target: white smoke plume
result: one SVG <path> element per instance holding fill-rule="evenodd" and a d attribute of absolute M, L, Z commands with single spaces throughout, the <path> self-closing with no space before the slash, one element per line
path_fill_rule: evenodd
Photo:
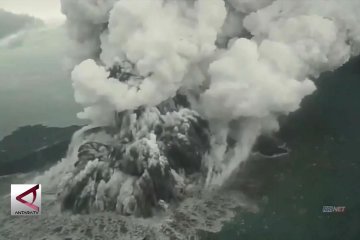
<path fill-rule="evenodd" d="M 62 9 L 68 20 L 67 24 L 74 46 L 71 50 L 74 67 L 72 77 L 76 101 L 84 106 L 84 111 L 78 114 L 80 118 L 88 119 L 96 126 L 114 126 L 114 114 L 145 108 L 146 114 L 136 124 L 136 119 L 131 117 L 129 128 L 137 138 L 143 138 L 140 149 L 150 149 L 150 160 L 165 167 L 154 132 L 154 126 L 160 122 L 176 128 L 175 120 L 185 125 L 195 116 L 205 120 L 210 127 L 210 151 L 202 156 L 203 164 L 207 170 L 206 183 L 209 187 L 222 185 L 239 165 L 249 157 L 258 136 L 278 130 L 278 117 L 297 110 L 303 98 L 316 90 L 313 81 L 322 72 L 336 69 L 360 52 L 359 1 L 313 0 L 298 1 L 280 0 L 180 0 L 62 0 Z M 118 198 L 116 209 L 124 207 L 123 211 L 130 214 L 137 190 L 133 185 L 134 179 L 117 172 L 109 173 L 104 170 L 103 174 L 110 174 L 109 180 L 98 183 L 95 203 L 100 209 L 104 209 L 104 200 L 107 189 Z M 186 97 L 192 110 L 187 114 L 178 116 L 159 113 L 153 108 L 175 97 L 179 92 Z M 131 77 L 125 82 L 112 75 L 111 69 L 118 65 Z M 93 166 L 102 162 L 92 161 L 77 177 L 86 176 Z M 171 172 L 178 188 L 186 177 Z M 229 150 L 229 138 L 235 142 L 234 147 Z M 124 186 L 113 190 L 112 182 Z M 86 186 L 96 188 L 95 183 Z"/>

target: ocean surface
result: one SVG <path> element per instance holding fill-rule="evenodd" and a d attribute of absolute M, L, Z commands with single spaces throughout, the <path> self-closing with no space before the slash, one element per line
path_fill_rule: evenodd
<path fill-rule="evenodd" d="M 301 109 L 284 120 L 280 135 L 288 144 L 292 150 L 287 159 L 269 159 L 269 162 L 262 162 L 258 164 L 255 178 L 264 185 L 253 199 L 258 202 L 260 211 L 256 213 L 238 211 L 237 215 L 233 221 L 226 224 L 221 232 L 216 234 L 202 233 L 202 239 L 242 240 L 360 240 L 360 160 L 359 156 L 360 138 L 360 58 L 358 57 L 334 72 L 323 73 L 316 83 L 318 89 L 314 94 L 304 99 Z M 345 206 L 345 213 L 322 213 L 323 206 Z"/>
<path fill-rule="evenodd" d="M 41 124 L 48 126 L 64 127 L 81 123 L 75 114 L 81 110 L 80 106 L 75 103 L 70 77 L 70 72 L 65 70 L 66 43 L 67 41 L 65 27 L 59 27 L 46 27 L 31 29 L 14 36 L 17 40 L 17 46 L 0 46 L 0 110 L 1 114 L 0 119 L 0 140 L 7 135 L 19 127 L 28 125 Z"/>

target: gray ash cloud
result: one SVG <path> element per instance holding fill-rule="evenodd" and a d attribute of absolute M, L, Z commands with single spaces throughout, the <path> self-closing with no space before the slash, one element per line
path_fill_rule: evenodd
<path fill-rule="evenodd" d="M 325 1 L 304 1 L 270 0 L 249 1 L 231 0 L 188 0 L 184 1 L 166 0 L 141 1 L 125 0 L 83 1 L 62 0 L 62 9 L 67 18 L 67 25 L 72 44 L 70 55 L 74 68 L 71 74 L 77 103 L 83 105 L 83 111 L 78 114 L 78 118 L 90 120 L 91 124 L 74 135 L 69 154 L 43 178 L 55 183 L 63 209 L 75 212 L 117 211 L 125 215 L 150 216 L 157 208 L 167 208 L 193 192 L 194 186 L 205 191 L 217 191 L 255 151 L 272 156 L 287 153 L 287 148 L 263 137 L 273 135 L 279 128 L 278 119 L 298 109 L 303 98 L 317 90 L 313 80 L 322 72 L 337 68 L 359 53 L 360 35 L 356 11 L 360 9 L 360 4 L 354 1 L 347 1 L 343 5 L 334 0 L 326 1 L 327 9 L 323 8 Z"/>

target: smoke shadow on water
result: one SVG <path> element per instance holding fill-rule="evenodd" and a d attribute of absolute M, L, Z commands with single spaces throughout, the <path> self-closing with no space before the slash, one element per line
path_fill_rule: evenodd
<path fill-rule="evenodd" d="M 358 160 L 358 147 L 360 143 L 360 96 L 357 91 L 360 87 L 360 57 L 353 59 L 336 71 L 322 74 L 316 82 L 318 90 L 312 95 L 304 99 L 301 109 L 291 114 L 283 121 L 279 135 L 291 149 L 289 156 L 272 159 L 254 159 L 248 161 L 230 183 L 229 188 L 237 188 L 244 192 L 258 203 L 259 211 L 254 213 L 240 209 L 233 221 L 226 224 L 220 233 L 212 233 L 200 232 L 201 239 L 220 239 L 233 240 L 237 239 L 266 240 L 301 240 L 305 239 L 330 240 L 353 240 L 360 239 L 360 189 L 358 183 L 360 176 L 360 164 Z M 345 213 L 323 213 L 322 206 L 345 206 Z"/>

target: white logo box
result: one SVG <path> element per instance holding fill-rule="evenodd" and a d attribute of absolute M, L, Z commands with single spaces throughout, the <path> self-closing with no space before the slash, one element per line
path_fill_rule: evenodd
<path fill-rule="evenodd" d="M 11 184 L 11 215 L 41 215 L 41 184 Z"/>

